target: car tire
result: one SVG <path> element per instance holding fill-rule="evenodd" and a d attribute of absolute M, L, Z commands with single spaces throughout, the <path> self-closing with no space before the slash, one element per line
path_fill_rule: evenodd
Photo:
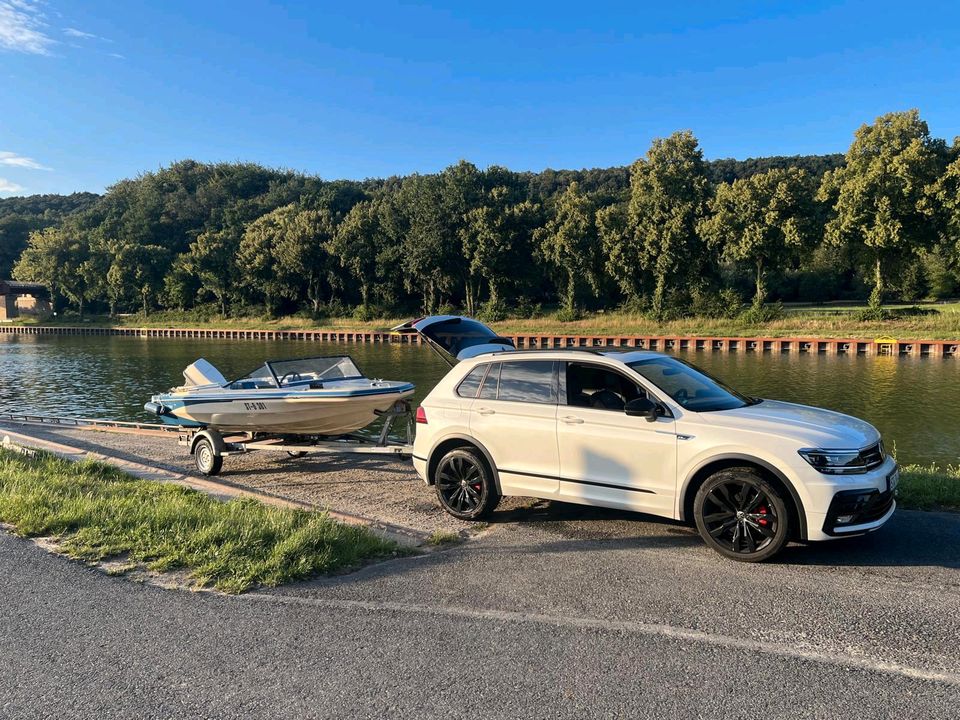
<path fill-rule="evenodd" d="M 753 467 L 733 467 L 718 472 L 710 476 L 699 489 L 694 500 L 694 517 L 698 531 L 707 545 L 725 557 L 742 562 L 761 562 L 772 558 L 782 550 L 790 537 L 790 511 L 782 492 Z"/>
<path fill-rule="evenodd" d="M 447 513 L 461 520 L 474 520 L 484 517 L 494 510 L 501 499 L 491 469 L 483 457 L 475 450 L 461 447 L 451 450 L 444 455 L 437 464 L 434 473 L 433 481 L 440 504 Z"/>
<path fill-rule="evenodd" d="M 222 456 L 216 453 L 212 442 L 207 437 L 202 437 L 197 442 L 194 448 L 194 456 L 197 469 L 202 475 L 209 476 L 215 476 L 221 471 L 223 459 Z"/>

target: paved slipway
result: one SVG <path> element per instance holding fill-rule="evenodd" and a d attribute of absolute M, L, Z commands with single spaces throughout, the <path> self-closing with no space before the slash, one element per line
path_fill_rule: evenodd
<path fill-rule="evenodd" d="M 871 536 L 839 543 L 790 547 L 776 563 L 756 566 L 729 562 L 712 553 L 687 527 L 638 515 L 545 502 L 511 501 L 496 512 L 489 532 L 452 549 L 370 566 L 358 572 L 235 597 L 162 588 L 104 574 L 46 552 L 32 543 L 0 532 L 0 718 L 93 718 L 458 717 L 468 718 L 710 717 L 960 717 L 960 515 L 900 511 L 886 528 Z M 360 496 L 350 511 L 379 508 L 391 523 L 405 518 L 422 531 L 452 527 L 408 470 L 394 463 L 341 467 L 338 460 L 297 461 L 255 455 L 227 460 L 228 477 L 289 497 L 341 503 Z M 133 459 L 158 461 L 148 438 L 108 439 L 78 432 L 69 442 L 104 451 L 120 441 Z M 174 468 L 189 460 L 171 455 L 165 462 Z"/>

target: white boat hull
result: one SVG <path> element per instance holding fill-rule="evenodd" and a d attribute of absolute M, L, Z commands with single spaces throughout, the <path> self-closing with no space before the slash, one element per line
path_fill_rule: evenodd
<path fill-rule="evenodd" d="M 398 382 L 396 388 L 381 388 L 378 392 L 359 395 L 335 396 L 311 391 L 291 392 L 279 397 L 276 392 L 246 392 L 235 398 L 221 390 L 178 393 L 157 396 L 153 399 L 165 409 L 160 418 L 169 423 L 188 425 L 201 425 L 228 432 L 256 432 L 284 434 L 337 436 L 350 433 L 372 424 L 378 419 L 378 412 L 386 412 L 398 401 L 409 397 L 414 393 L 413 385 Z"/>

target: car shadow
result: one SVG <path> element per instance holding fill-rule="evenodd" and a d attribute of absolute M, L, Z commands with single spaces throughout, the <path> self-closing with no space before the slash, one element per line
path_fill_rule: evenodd
<path fill-rule="evenodd" d="M 882 529 L 866 535 L 823 542 L 793 543 L 767 564 L 784 565 L 838 567 L 890 567 L 933 566 L 960 570 L 960 514 L 900 510 Z M 695 528 L 681 522 L 638 513 L 545 500 L 529 500 L 523 503 L 497 511 L 488 520 L 493 525 L 529 525 L 556 535 L 567 541 L 596 541 L 593 549 L 641 547 L 683 547 L 701 545 L 702 541 Z M 553 550 L 570 543 L 555 543 Z"/>

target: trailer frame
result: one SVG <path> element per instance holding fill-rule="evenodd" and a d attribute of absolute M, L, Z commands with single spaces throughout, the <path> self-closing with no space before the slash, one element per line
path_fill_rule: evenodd
<path fill-rule="evenodd" d="M 402 459 L 409 459 L 413 455 L 412 435 L 413 413 L 409 400 L 400 400 L 386 411 L 376 413 L 385 419 L 378 435 L 373 436 L 362 431 L 338 436 L 321 436 L 248 432 L 242 433 L 221 432 L 215 428 L 180 428 L 178 444 L 189 448 L 189 453 L 193 456 L 198 472 L 206 476 L 214 476 L 220 473 L 224 457 L 258 451 L 265 452 L 283 452 L 292 457 L 301 457 L 311 454 L 349 454 L 393 456 Z M 406 436 L 405 440 L 390 436 L 395 423 L 403 419 L 407 421 L 405 430 Z"/>

